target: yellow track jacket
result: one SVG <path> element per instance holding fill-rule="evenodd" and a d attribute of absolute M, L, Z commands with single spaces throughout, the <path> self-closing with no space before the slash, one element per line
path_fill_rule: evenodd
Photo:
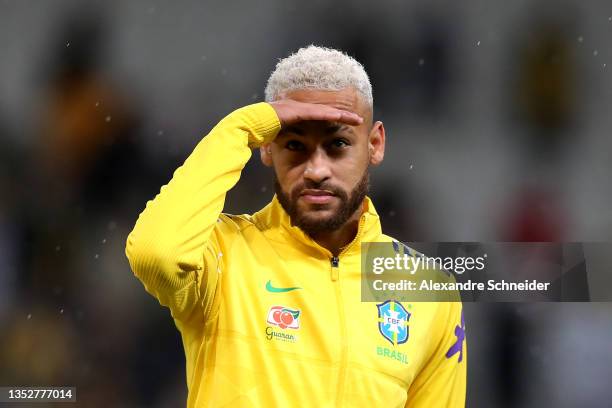
<path fill-rule="evenodd" d="M 206 136 L 155 198 L 147 203 L 127 241 L 126 253 L 133 271 L 148 291 L 169 309 L 182 338 L 185 351 L 189 407 L 464 407 L 465 399 L 467 353 L 461 303 L 438 303 L 362 302 L 360 288 L 361 242 L 391 242 L 391 238 L 382 234 L 379 218 L 370 199 L 365 199 L 357 236 L 336 258 L 293 225 L 276 198 L 253 216 L 222 214 L 226 192 L 236 184 L 253 148 L 272 141 L 280 129 L 279 119 L 270 104 L 258 103 L 237 110 L 226 117 Z"/>

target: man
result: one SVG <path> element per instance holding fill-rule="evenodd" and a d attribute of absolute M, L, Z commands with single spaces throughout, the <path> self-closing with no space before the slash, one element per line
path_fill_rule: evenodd
<path fill-rule="evenodd" d="M 371 84 L 360 63 L 336 50 L 309 46 L 279 62 L 268 81 L 265 102 L 238 109 L 223 119 L 199 144 L 158 195 L 146 205 L 127 241 L 126 252 L 133 270 L 148 291 L 169 308 L 182 337 L 187 360 L 188 407 L 281 407 L 331 407 L 335 406 L 392 407 L 463 407 L 465 398 L 466 354 L 460 303 L 403 303 L 390 300 L 381 304 L 360 301 L 361 242 L 392 242 L 391 238 L 382 234 L 378 216 L 368 196 L 368 168 L 383 161 L 385 142 L 384 124 L 373 120 Z M 253 215 L 222 215 L 225 193 L 235 185 L 254 148 L 258 148 L 264 164 L 273 168 L 276 176 L 276 194 L 269 205 Z"/>

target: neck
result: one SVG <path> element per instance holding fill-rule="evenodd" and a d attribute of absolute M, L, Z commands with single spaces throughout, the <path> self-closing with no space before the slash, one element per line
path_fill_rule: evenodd
<path fill-rule="evenodd" d="M 330 251 L 333 256 L 338 256 L 343 248 L 353 241 L 357 234 L 358 230 L 359 222 L 362 212 L 362 207 L 360 206 L 344 225 L 336 230 L 329 232 L 325 232 L 314 234 L 311 238 L 320 245 Z"/>

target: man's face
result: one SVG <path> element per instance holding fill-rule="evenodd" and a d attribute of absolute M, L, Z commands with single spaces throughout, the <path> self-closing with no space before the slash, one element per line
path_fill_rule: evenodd
<path fill-rule="evenodd" d="M 324 104 L 356 113 L 364 119 L 360 126 L 352 126 L 334 122 L 314 121 L 305 121 L 284 127 L 270 146 L 264 146 L 261 151 L 264 163 L 273 167 L 276 175 L 276 192 L 280 203 L 291 218 L 292 223 L 311 235 L 337 230 L 348 221 L 359 217 L 361 205 L 368 189 L 368 168 L 370 164 L 377 165 L 382 159 L 384 152 L 384 129 L 381 122 L 372 123 L 372 111 L 353 88 L 348 88 L 338 91 L 300 90 L 288 92 L 282 97 L 308 103 Z"/>

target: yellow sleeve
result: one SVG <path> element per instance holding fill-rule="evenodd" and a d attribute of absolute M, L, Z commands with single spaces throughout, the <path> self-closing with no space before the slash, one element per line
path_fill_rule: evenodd
<path fill-rule="evenodd" d="M 142 283 L 147 291 L 157 298 L 162 305 L 169 307 L 173 317 L 179 320 L 189 319 L 199 308 L 203 319 L 217 284 L 217 274 L 215 262 L 218 249 L 224 246 L 222 240 L 231 238 L 227 227 L 220 231 L 216 224 L 223 208 L 226 194 L 238 181 L 242 170 L 252 155 L 251 149 L 273 140 L 280 128 L 280 122 L 273 107 L 266 103 L 256 103 L 239 109 L 228 115 L 201 140 L 182 166 L 177 169 L 169 183 L 161 188 L 160 193 L 148 202 L 127 239 L 126 254 L 133 272 Z"/>
<path fill-rule="evenodd" d="M 467 366 L 467 344 L 465 334 L 465 323 L 463 315 L 461 302 L 445 302 L 440 304 L 440 310 L 444 312 L 437 315 L 443 330 L 441 340 L 430 358 L 414 380 L 408 392 L 408 400 L 405 408 L 452 408 L 465 407 Z"/>

